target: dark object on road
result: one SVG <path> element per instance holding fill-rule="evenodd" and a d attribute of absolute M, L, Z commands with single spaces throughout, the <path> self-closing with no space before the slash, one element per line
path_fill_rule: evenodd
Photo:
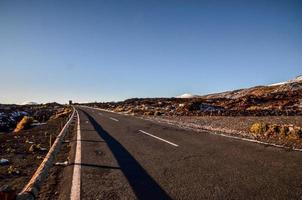
<path fill-rule="evenodd" d="M 3 185 L 5 186 L 0 187 L 0 200 L 15 200 L 16 196 L 16 191 L 7 185 Z"/>

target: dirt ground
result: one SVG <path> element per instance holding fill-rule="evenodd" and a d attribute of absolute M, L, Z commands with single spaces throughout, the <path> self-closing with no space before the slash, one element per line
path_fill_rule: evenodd
<path fill-rule="evenodd" d="M 51 145 L 54 141 L 64 125 L 68 119 L 68 117 L 63 117 L 58 119 L 50 120 L 45 124 L 34 127 L 27 130 L 23 130 L 17 134 L 15 133 L 2 133 L 0 136 L 0 158 L 6 159 L 10 160 L 8 164 L 0 166 L 0 186 L 7 185 L 14 189 L 18 194 L 30 179 L 37 168 L 44 158 L 48 151 Z M 32 144 L 33 145 L 38 145 L 38 148 L 33 148 Z"/>

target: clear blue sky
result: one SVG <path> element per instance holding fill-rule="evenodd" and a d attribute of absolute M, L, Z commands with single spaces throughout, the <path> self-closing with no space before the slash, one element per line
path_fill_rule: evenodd
<path fill-rule="evenodd" d="M 102 101 L 121 100 L 131 97 L 145 97 L 174 96 L 184 93 L 202 94 L 277 82 L 290 79 L 302 73 L 302 0 L 260 0 L 240 1 L 224 0 L 192 1 L 188 0 L 178 1 L 152 0 L 122 1 L 107 0 L 101 1 L 68 1 L 60 0 L 38 1 L 25 0 L 27 1 L 0 0 L 0 103 L 21 103 L 25 101 L 47 102 L 52 101 L 65 102 L 69 99 L 76 101 Z"/>

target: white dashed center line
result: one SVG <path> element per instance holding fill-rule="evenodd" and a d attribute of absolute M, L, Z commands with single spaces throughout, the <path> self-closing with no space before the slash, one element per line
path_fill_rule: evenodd
<path fill-rule="evenodd" d="M 146 132 L 142 130 L 140 130 L 138 131 L 147 135 L 157 139 L 167 143 L 176 147 L 180 146 L 176 144 L 166 140 L 159 137 Z"/>
<path fill-rule="evenodd" d="M 111 120 L 115 121 L 119 121 L 120 120 L 110 117 Z"/>

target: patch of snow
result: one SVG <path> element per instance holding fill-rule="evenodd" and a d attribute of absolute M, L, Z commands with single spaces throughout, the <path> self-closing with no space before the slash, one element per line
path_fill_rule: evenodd
<path fill-rule="evenodd" d="M 67 166 L 68 165 L 68 161 L 63 161 L 65 162 L 56 162 L 55 165 L 58 166 Z"/>
<path fill-rule="evenodd" d="M 268 85 L 269 86 L 275 86 L 287 84 L 289 82 L 278 82 L 280 83 L 276 83 Z"/>
<path fill-rule="evenodd" d="M 193 98 L 197 96 L 187 93 L 186 93 L 184 94 L 183 94 L 179 96 L 175 97 L 178 98 Z"/>
<path fill-rule="evenodd" d="M 275 86 L 287 84 L 292 83 L 298 82 L 302 81 L 302 75 L 301 75 L 299 76 L 298 76 L 295 78 L 288 81 L 276 83 L 268 85 L 269 86 Z"/>
<path fill-rule="evenodd" d="M 44 122 L 44 123 L 37 122 L 35 123 L 30 124 L 33 126 L 38 126 L 48 124 Z"/>
<path fill-rule="evenodd" d="M 38 105 L 38 103 L 36 102 L 24 102 L 20 105 Z"/>
<path fill-rule="evenodd" d="M 10 115 L 14 118 L 21 116 L 24 116 L 28 114 L 27 112 L 21 111 L 14 111 L 16 112 L 12 112 Z"/>
<path fill-rule="evenodd" d="M 206 104 L 200 104 L 199 106 L 200 110 L 205 111 L 215 111 L 224 110 L 224 108 L 219 106 L 214 106 Z"/>
<path fill-rule="evenodd" d="M 288 82 L 297 82 L 302 81 L 302 75 L 298 76 L 294 79 L 293 79 Z"/>

